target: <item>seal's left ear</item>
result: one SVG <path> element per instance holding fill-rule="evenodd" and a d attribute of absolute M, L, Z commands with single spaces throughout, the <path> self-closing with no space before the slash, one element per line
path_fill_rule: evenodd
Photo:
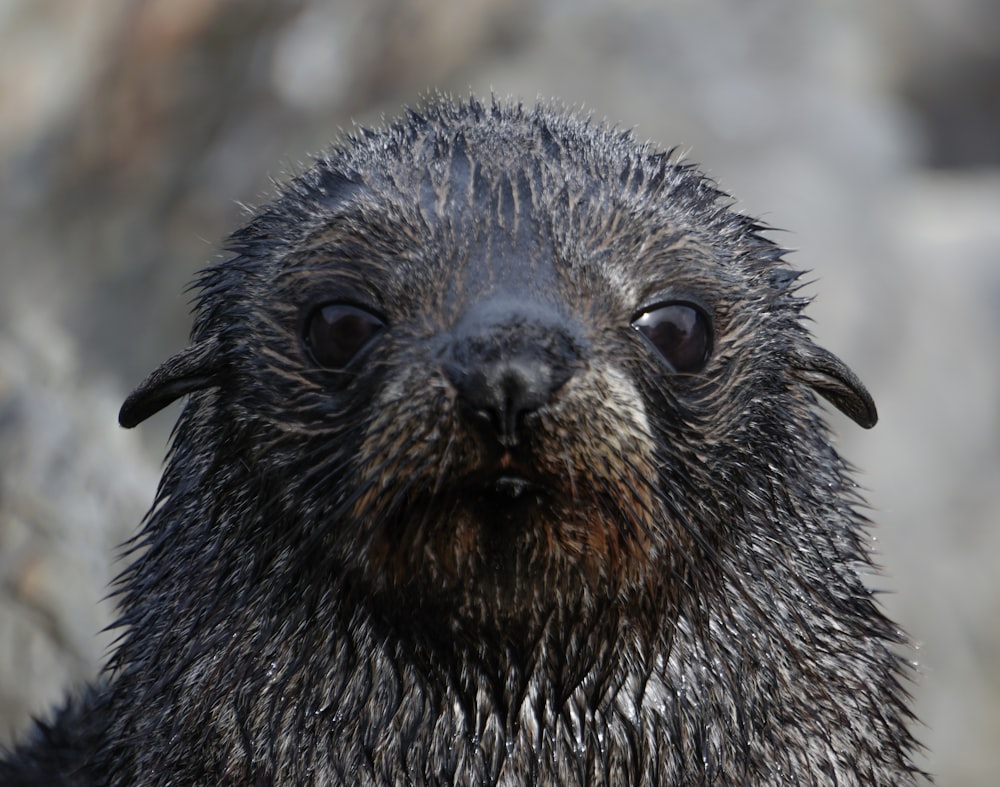
<path fill-rule="evenodd" d="M 216 381 L 218 340 L 214 337 L 194 344 L 166 361 L 149 375 L 127 398 L 119 411 L 119 424 L 126 428 L 134 427 L 184 395 L 212 386 Z"/>
<path fill-rule="evenodd" d="M 803 347 L 796 348 L 791 357 L 792 372 L 798 380 L 812 388 L 840 410 L 864 428 L 871 428 L 876 424 L 878 417 L 873 399 L 859 378 L 838 358 L 826 350 L 809 343 Z"/>

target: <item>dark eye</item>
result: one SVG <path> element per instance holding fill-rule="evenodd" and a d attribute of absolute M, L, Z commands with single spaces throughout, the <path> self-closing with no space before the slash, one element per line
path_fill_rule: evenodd
<path fill-rule="evenodd" d="M 651 309 L 642 313 L 632 321 L 631 326 L 647 338 L 674 370 L 679 373 L 692 373 L 700 371 L 706 364 L 711 348 L 711 326 L 708 318 L 701 309 L 689 303 L 668 303 Z"/>
<path fill-rule="evenodd" d="M 380 318 L 361 308 L 344 304 L 327 304 L 316 309 L 309 315 L 304 328 L 304 339 L 315 361 L 322 367 L 336 370 L 343 369 L 377 333 L 383 329 L 384 323 Z"/>

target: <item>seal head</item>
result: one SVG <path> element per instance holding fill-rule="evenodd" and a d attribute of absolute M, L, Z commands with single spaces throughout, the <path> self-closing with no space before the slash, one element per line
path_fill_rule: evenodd
<path fill-rule="evenodd" d="M 244 781 L 688 784 L 779 783 L 795 772 L 839 784 L 910 783 L 914 775 L 896 627 L 880 613 L 857 571 L 870 564 L 857 492 L 816 408 L 818 394 L 866 428 L 877 421 L 873 400 L 852 371 L 813 341 L 803 325 L 797 278 L 755 221 L 732 210 L 727 197 L 694 168 L 619 133 L 555 111 L 440 100 L 380 131 L 361 130 L 293 181 L 229 241 L 232 257 L 204 272 L 191 346 L 153 373 L 126 401 L 119 420 L 131 427 L 176 398 L 188 395 L 158 498 L 121 591 L 125 633 L 111 664 L 112 741 L 101 756 L 124 773 Z"/>

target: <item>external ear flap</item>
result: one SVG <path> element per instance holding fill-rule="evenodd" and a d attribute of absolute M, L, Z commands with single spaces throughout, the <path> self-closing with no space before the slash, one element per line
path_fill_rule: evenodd
<path fill-rule="evenodd" d="M 838 358 L 828 351 L 809 343 L 806 347 L 797 349 L 791 357 L 793 372 L 799 380 L 809 386 L 861 426 L 865 428 L 871 428 L 876 424 L 878 417 L 873 399 L 858 377 Z"/>
<path fill-rule="evenodd" d="M 217 369 L 216 364 L 217 339 L 212 338 L 197 343 L 170 358 L 148 376 L 127 398 L 119 411 L 119 424 L 126 428 L 134 427 L 184 395 L 209 387 L 214 384 Z"/>

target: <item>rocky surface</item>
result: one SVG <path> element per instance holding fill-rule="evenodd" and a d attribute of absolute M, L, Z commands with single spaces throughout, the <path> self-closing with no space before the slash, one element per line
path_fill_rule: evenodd
<path fill-rule="evenodd" d="M 6 739 L 68 687 L 95 673 L 109 639 L 98 633 L 112 612 L 104 598 L 118 544 L 134 529 L 151 497 L 173 410 L 133 434 L 116 429 L 115 408 L 130 386 L 185 341 L 188 325 L 186 283 L 242 218 L 241 205 L 266 199 L 271 178 L 281 178 L 355 121 L 371 125 L 429 89 L 562 99 L 702 162 L 746 210 L 790 231 L 778 240 L 800 250 L 791 261 L 813 271 L 815 330 L 823 343 L 849 362 L 872 389 L 883 419 L 871 433 L 834 419 L 845 452 L 864 472 L 885 572 L 871 582 L 890 591 L 884 603 L 916 639 L 923 680 L 913 687 L 930 769 L 944 785 L 1000 784 L 1000 527 L 1000 135 L 1000 6 L 990 0 L 861 2 L 696 0 L 471 0 L 384 0 L 328 3 L 321 0 L 8 0 L 0 6 L 0 226 L 6 247 L 0 261 L 0 739 Z"/>
<path fill-rule="evenodd" d="M 119 545 L 128 538 L 150 502 L 157 480 L 156 464 L 148 457 L 135 435 L 112 429 L 118 405 L 118 391 L 79 372 L 72 338 L 33 314 L 20 314 L 14 324 L 0 320 L 0 739 L 7 741 L 33 714 L 60 700 L 67 688 L 77 687 L 97 672 L 113 636 L 101 630 L 110 622 L 114 605 L 106 598 L 115 570 L 111 562 Z"/>

